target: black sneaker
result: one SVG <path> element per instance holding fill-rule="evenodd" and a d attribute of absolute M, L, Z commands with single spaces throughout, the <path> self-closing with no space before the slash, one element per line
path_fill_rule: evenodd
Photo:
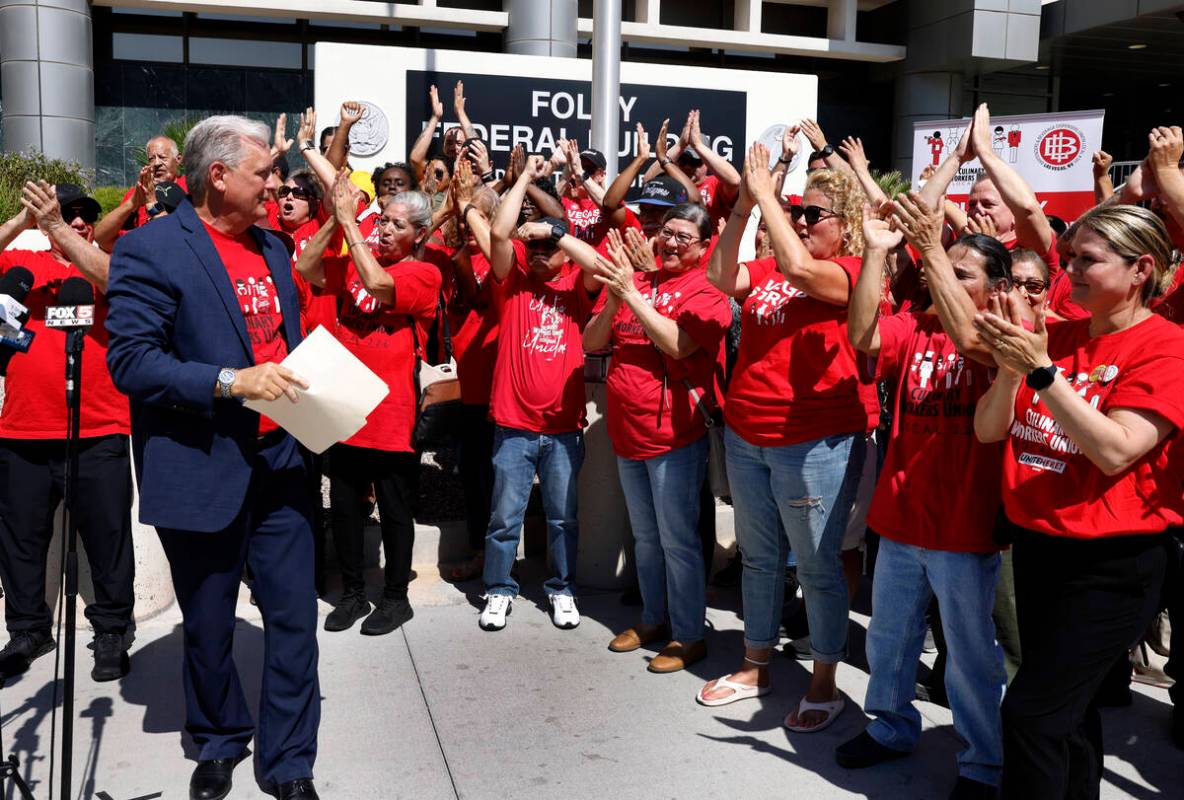
<path fill-rule="evenodd" d="M 124 634 L 114 633 L 96 633 L 90 648 L 94 651 L 94 666 L 91 673 L 92 679 L 97 682 L 104 682 L 119 680 L 130 672 L 130 660 L 124 642 Z"/>
<path fill-rule="evenodd" d="M 412 618 L 414 612 L 406 598 L 388 598 L 384 597 L 378 604 L 374 611 L 366 618 L 361 627 L 361 634 L 366 635 L 383 635 L 393 631 Z"/>
<path fill-rule="evenodd" d="M 890 760 L 906 757 L 910 753 L 886 747 L 879 743 L 865 730 L 855 737 L 840 745 L 834 751 L 835 759 L 839 766 L 850 769 L 857 769 L 869 767 Z"/>
<path fill-rule="evenodd" d="M 0 652 L 0 676 L 11 677 L 24 673 L 35 659 L 54 650 L 56 643 L 48 631 L 12 631 L 8 644 Z"/>
<path fill-rule="evenodd" d="M 327 617 L 324 624 L 324 630 L 331 632 L 337 632 L 349 629 L 358 620 L 366 616 L 371 611 L 371 605 L 361 592 L 346 592 L 339 603 Z"/>

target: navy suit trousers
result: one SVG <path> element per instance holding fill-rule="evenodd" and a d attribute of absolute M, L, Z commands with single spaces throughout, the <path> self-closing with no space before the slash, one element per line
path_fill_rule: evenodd
<path fill-rule="evenodd" d="M 317 610 L 314 583 L 314 547 L 311 523 L 312 505 L 305 458 L 293 438 L 285 434 L 272 435 L 276 440 L 257 454 L 244 508 L 227 529 L 213 534 L 160 528 L 158 532 L 167 555 L 184 621 L 184 655 L 183 678 L 187 709 L 186 729 L 200 748 L 200 760 L 238 757 L 255 736 L 258 775 L 266 782 L 277 784 L 313 775 L 321 701 L 317 675 Z M 243 693 L 232 653 L 238 591 L 245 562 L 254 574 L 254 593 L 264 619 L 263 674 L 257 733 Z"/>

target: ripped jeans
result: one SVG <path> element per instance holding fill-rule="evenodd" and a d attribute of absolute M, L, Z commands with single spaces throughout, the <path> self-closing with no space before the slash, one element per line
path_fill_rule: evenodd
<path fill-rule="evenodd" d="M 797 558 L 797 575 L 804 591 L 814 661 L 834 664 L 845 658 L 848 626 L 848 594 L 840 557 L 840 549 L 864 460 L 866 445 L 864 433 L 839 435 L 782 447 L 760 447 L 748 443 L 729 428 L 726 432 L 727 470 L 734 500 L 736 533 L 743 564 L 742 590 L 746 647 L 757 649 L 772 648 L 778 643 L 787 553 L 791 546 Z"/>

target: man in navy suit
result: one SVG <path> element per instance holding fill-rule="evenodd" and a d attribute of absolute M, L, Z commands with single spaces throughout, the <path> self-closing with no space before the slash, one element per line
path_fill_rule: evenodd
<path fill-rule="evenodd" d="M 267 126 L 235 116 L 215 116 L 195 126 L 183 146 L 190 196 L 172 215 L 122 236 L 112 255 L 108 293 L 109 367 L 116 386 L 131 398 L 132 435 L 142 522 L 156 527 L 167 556 L 184 621 L 184 680 L 188 731 L 202 750 L 189 786 L 192 800 L 219 800 L 230 792 L 232 772 L 254 735 L 258 770 L 268 789 L 284 800 L 316 800 L 312 777 L 320 712 L 311 512 L 306 456 L 291 436 L 242 404 L 247 399 L 275 400 L 285 393 L 295 402 L 306 382 L 278 364 L 300 341 L 298 296 L 284 245 L 254 224 L 265 216 L 264 202 L 275 187 Z M 232 655 L 236 603 L 244 561 L 251 565 L 265 628 L 264 671 L 257 732 L 247 707 Z"/>

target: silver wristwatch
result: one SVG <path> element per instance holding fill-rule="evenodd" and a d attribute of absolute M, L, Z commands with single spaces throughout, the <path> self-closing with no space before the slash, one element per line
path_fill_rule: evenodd
<path fill-rule="evenodd" d="M 232 399 L 231 389 L 236 377 L 236 370 L 229 368 L 222 368 L 218 374 L 217 380 L 219 392 L 219 396 L 224 399 Z"/>

